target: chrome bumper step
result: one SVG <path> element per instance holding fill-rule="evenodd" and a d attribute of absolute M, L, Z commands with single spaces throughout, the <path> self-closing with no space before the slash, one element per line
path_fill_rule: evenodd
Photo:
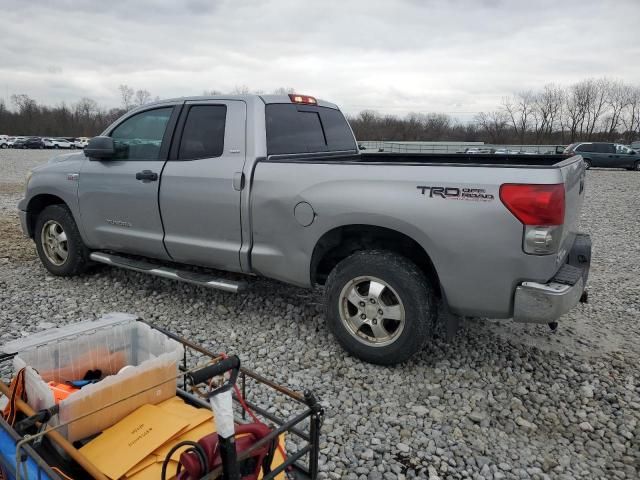
<path fill-rule="evenodd" d="M 151 275 L 184 282 L 209 288 L 221 290 L 233 293 L 238 293 L 246 289 L 246 283 L 214 277 L 205 273 L 196 272 L 154 264 L 143 260 L 139 260 L 113 254 L 101 252 L 92 252 L 89 257 L 92 261 Z"/>

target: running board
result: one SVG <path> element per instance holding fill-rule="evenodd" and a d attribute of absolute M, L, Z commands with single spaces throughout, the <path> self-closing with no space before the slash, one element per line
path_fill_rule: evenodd
<path fill-rule="evenodd" d="M 89 258 L 93 261 L 113 266 L 160 277 L 184 282 L 209 288 L 221 290 L 233 293 L 238 293 L 246 289 L 246 283 L 217 278 L 211 276 L 206 274 L 162 266 L 157 265 L 143 260 L 137 260 L 117 255 L 100 252 L 92 252 Z"/>

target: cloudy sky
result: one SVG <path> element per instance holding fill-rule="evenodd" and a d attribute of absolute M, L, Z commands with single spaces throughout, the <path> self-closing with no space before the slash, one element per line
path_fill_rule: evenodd
<path fill-rule="evenodd" d="M 452 0 L 338 1 L 142 0 L 77 1 L 67 0 L 0 0 L 0 96 L 6 99 L 13 93 L 24 93 L 46 104 L 73 103 L 83 96 L 92 97 L 105 107 L 119 105 L 118 85 L 127 84 L 136 89 L 143 88 L 160 97 L 195 95 L 211 89 L 226 91 L 242 85 L 266 91 L 285 86 L 335 102 L 351 114 L 367 108 L 401 115 L 411 111 L 445 112 L 461 118 L 494 108 L 503 96 L 522 90 L 541 88 L 546 83 L 568 84 L 590 77 L 604 76 L 640 85 L 640 0 Z"/>

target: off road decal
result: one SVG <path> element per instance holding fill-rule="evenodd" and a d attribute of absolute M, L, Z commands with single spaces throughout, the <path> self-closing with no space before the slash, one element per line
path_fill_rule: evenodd
<path fill-rule="evenodd" d="M 468 188 L 433 186 L 417 186 L 416 188 L 421 191 L 421 194 L 430 198 L 439 198 L 455 200 L 486 201 L 491 201 L 495 198 L 493 194 L 486 193 L 486 190 L 481 188 Z"/>

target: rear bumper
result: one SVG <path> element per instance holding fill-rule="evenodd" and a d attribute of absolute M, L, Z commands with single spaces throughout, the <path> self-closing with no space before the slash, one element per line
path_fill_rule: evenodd
<path fill-rule="evenodd" d="M 514 320 L 519 322 L 546 323 L 554 322 L 561 316 L 573 308 L 580 300 L 584 291 L 589 272 L 591 256 L 591 240 L 588 234 L 577 234 L 573 245 L 567 257 L 567 261 L 550 281 L 544 284 L 535 282 L 524 282 L 516 288 L 514 303 Z"/>

